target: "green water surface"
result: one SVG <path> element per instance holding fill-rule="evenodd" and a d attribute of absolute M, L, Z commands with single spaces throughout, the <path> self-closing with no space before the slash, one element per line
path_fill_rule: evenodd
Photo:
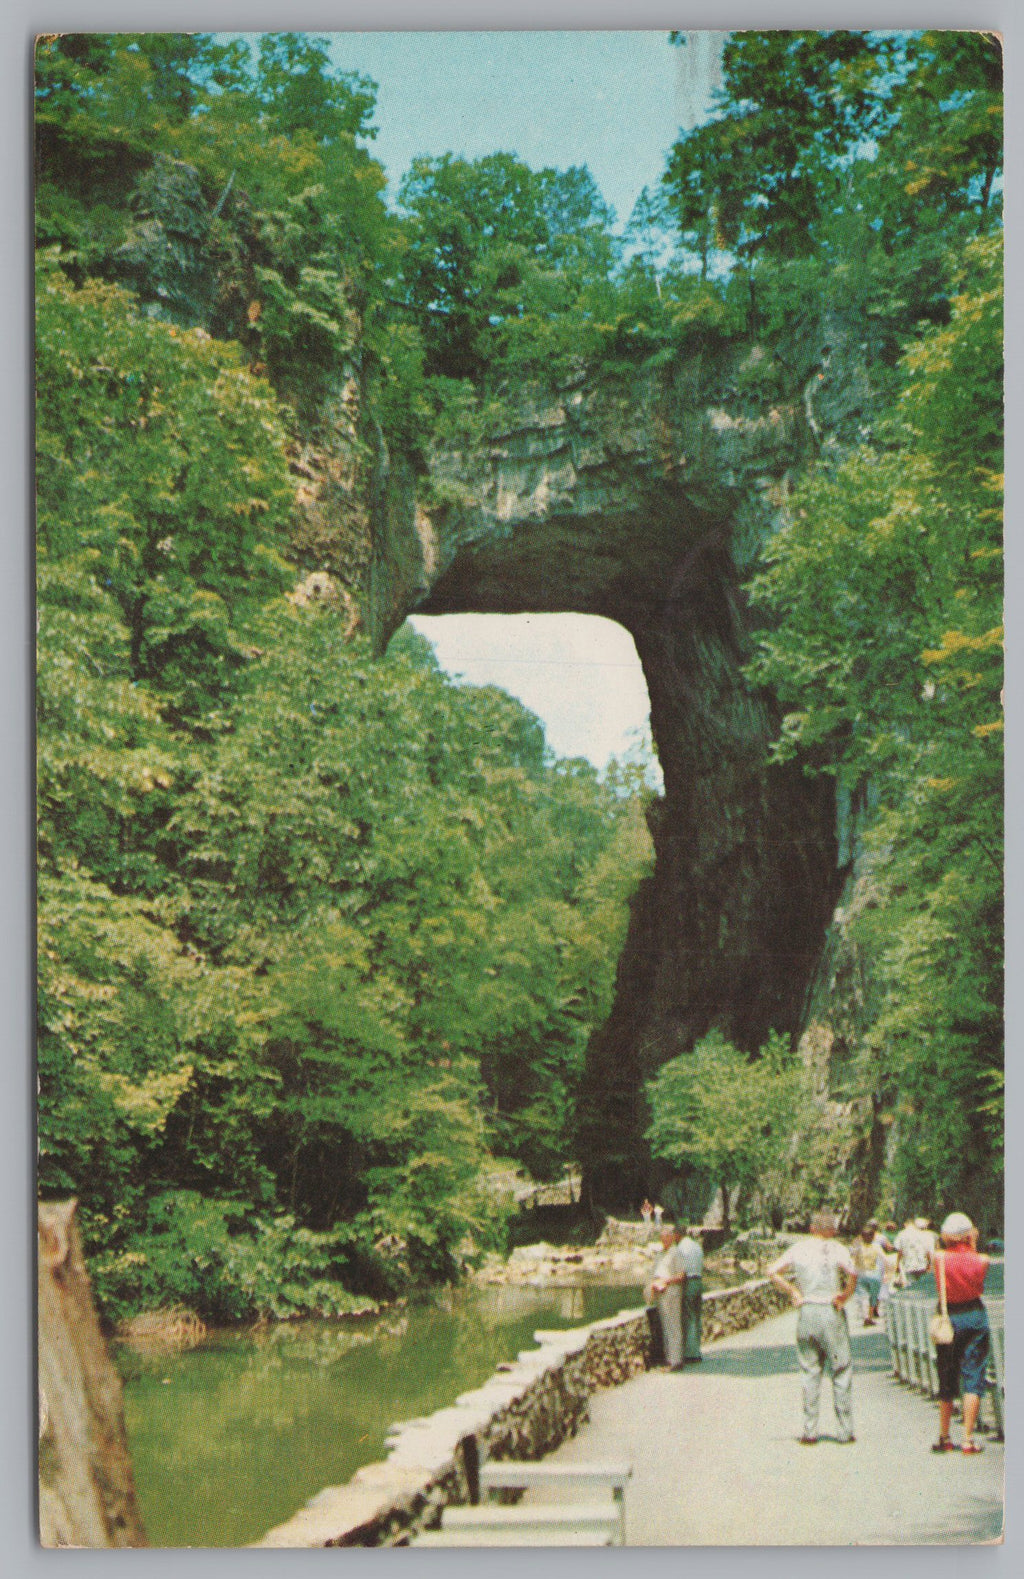
<path fill-rule="evenodd" d="M 458 1394 L 482 1384 L 502 1361 L 513 1360 L 520 1349 L 532 1348 L 535 1328 L 575 1326 L 643 1304 L 639 1288 L 595 1285 L 568 1289 L 505 1287 L 442 1292 L 432 1299 L 370 1318 L 341 1323 L 309 1322 L 274 1326 L 259 1333 L 217 1332 L 192 1352 L 142 1355 L 121 1345 L 115 1353 L 125 1384 L 125 1409 L 131 1456 L 148 1539 L 154 1547 L 246 1545 L 292 1515 L 320 1488 L 345 1482 L 362 1465 L 382 1458 L 388 1426 L 450 1405 Z"/>

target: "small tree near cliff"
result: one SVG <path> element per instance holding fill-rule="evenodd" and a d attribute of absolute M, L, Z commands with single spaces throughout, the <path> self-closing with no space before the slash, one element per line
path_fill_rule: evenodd
<path fill-rule="evenodd" d="M 738 1188 L 742 1197 L 757 1190 L 764 1202 L 783 1167 L 802 1087 L 799 1065 L 794 1062 L 787 1038 L 773 1032 L 756 1056 L 749 1057 L 713 1029 L 692 1051 L 667 1062 L 645 1088 L 653 1119 L 646 1133 L 654 1154 L 678 1166 L 695 1165 L 707 1170 L 722 1189 L 725 1230 L 729 1233 L 729 1194 Z"/>

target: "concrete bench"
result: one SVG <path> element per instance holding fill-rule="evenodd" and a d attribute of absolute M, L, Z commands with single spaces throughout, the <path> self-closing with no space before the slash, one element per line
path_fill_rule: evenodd
<path fill-rule="evenodd" d="M 544 1486 L 571 1487 L 608 1491 L 616 1501 L 620 1501 L 632 1473 L 629 1463 L 595 1462 L 507 1461 L 509 1460 L 487 1461 L 480 1470 L 480 1492 L 502 1489 L 525 1489 Z"/>
<path fill-rule="evenodd" d="M 493 1547 L 611 1547 L 614 1543 L 612 1533 L 605 1529 L 586 1530 L 562 1528 L 556 1526 L 521 1528 L 490 1528 L 459 1529 L 447 1528 L 422 1532 L 413 1543 L 416 1547 L 448 1548 Z"/>
<path fill-rule="evenodd" d="M 593 1502 L 566 1502 L 553 1504 L 450 1506 L 443 1510 L 440 1534 L 445 1535 L 467 1533 L 482 1544 L 488 1544 L 492 1537 L 505 1536 L 510 1544 L 547 1544 L 549 1535 L 554 1533 L 564 1537 L 566 1544 L 576 1544 L 579 1535 L 599 1536 L 599 1544 L 621 1544 L 621 1504 L 609 1498 Z"/>
<path fill-rule="evenodd" d="M 561 1492 L 606 1492 L 610 1494 L 610 1505 L 617 1514 L 616 1544 L 625 1544 L 624 1492 L 632 1473 L 632 1465 L 624 1461 L 596 1461 L 570 1462 L 497 1460 L 485 1462 L 480 1471 L 480 1489 L 482 1497 L 504 1490 L 552 1489 Z M 559 1505 L 568 1514 L 581 1504 L 568 1501 Z M 553 1504 L 534 1503 L 529 1506 L 535 1509 Z M 522 1505 L 518 1505 L 521 1512 L 527 1511 Z"/>

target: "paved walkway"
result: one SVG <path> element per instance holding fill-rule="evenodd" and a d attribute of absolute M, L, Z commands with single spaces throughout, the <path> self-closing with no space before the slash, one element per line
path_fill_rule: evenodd
<path fill-rule="evenodd" d="M 819 1444 L 801 1446 L 800 1379 L 794 1345 L 795 1310 L 705 1348 L 704 1362 L 681 1373 L 651 1372 L 593 1397 L 590 1423 L 551 1456 L 551 1462 L 629 1457 L 634 1474 L 625 1499 L 628 1546 L 737 1545 L 958 1544 L 998 1540 L 1003 1518 L 1003 1446 L 983 1431 L 984 1453 L 973 1457 L 929 1452 L 937 1433 L 937 1405 L 892 1380 L 887 1340 L 879 1329 L 862 1330 L 858 1318 L 851 1321 L 856 1442 L 844 1447 L 828 1437 L 834 1426 L 829 1383 L 824 1382 Z"/>

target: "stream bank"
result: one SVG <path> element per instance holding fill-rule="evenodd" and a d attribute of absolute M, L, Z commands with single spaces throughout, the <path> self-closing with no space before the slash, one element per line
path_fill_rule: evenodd
<path fill-rule="evenodd" d="M 326 1486 L 341 1484 L 385 1454 L 387 1432 L 395 1421 L 423 1416 L 450 1404 L 465 1389 L 479 1386 L 532 1343 L 535 1329 L 568 1329 L 638 1304 L 637 1286 L 536 1289 L 525 1287 L 444 1289 L 372 1317 L 278 1323 L 247 1329 L 212 1329 L 194 1348 L 178 1351 L 138 1350 L 116 1343 L 113 1353 L 124 1382 L 126 1426 L 147 1537 L 154 1546 L 239 1546 L 255 1541 Z"/>
<path fill-rule="evenodd" d="M 182 1350 L 115 1343 L 115 1357 L 125 1385 L 126 1424 L 144 1521 L 152 1545 L 233 1546 L 252 1543 L 327 1486 L 343 1486 L 363 1468 L 382 1461 L 393 1422 L 429 1416 L 501 1372 L 533 1345 L 535 1331 L 577 1328 L 639 1307 L 659 1248 L 655 1231 L 610 1219 L 595 1245 L 585 1246 L 538 1244 L 520 1246 L 506 1259 L 489 1257 L 462 1287 L 435 1290 L 357 1318 L 276 1322 L 247 1328 L 213 1329 Z M 755 1274 L 766 1248 L 738 1257 L 733 1246 L 707 1257 L 706 1289 L 725 1289 Z M 708 1302 L 708 1336 L 717 1336 L 721 1325 Z"/>
<path fill-rule="evenodd" d="M 568 1287 L 595 1280 L 618 1285 L 632 1284 L 641 1291 L 649 1280 L 661 1248 L 657 1225 L 609 1217 L 594 1245 L 554 1244 L 543 1240 L 515 1247 L 507 1258 L 489 1254 L 469 1277 L 472 1283 L 483 1286 Z M 793 1236 L 760 1235 L 745 1231 L 705 1255 L 704 1285 L 707 1290 L 734 1286 L 761 1275 Z"/>

